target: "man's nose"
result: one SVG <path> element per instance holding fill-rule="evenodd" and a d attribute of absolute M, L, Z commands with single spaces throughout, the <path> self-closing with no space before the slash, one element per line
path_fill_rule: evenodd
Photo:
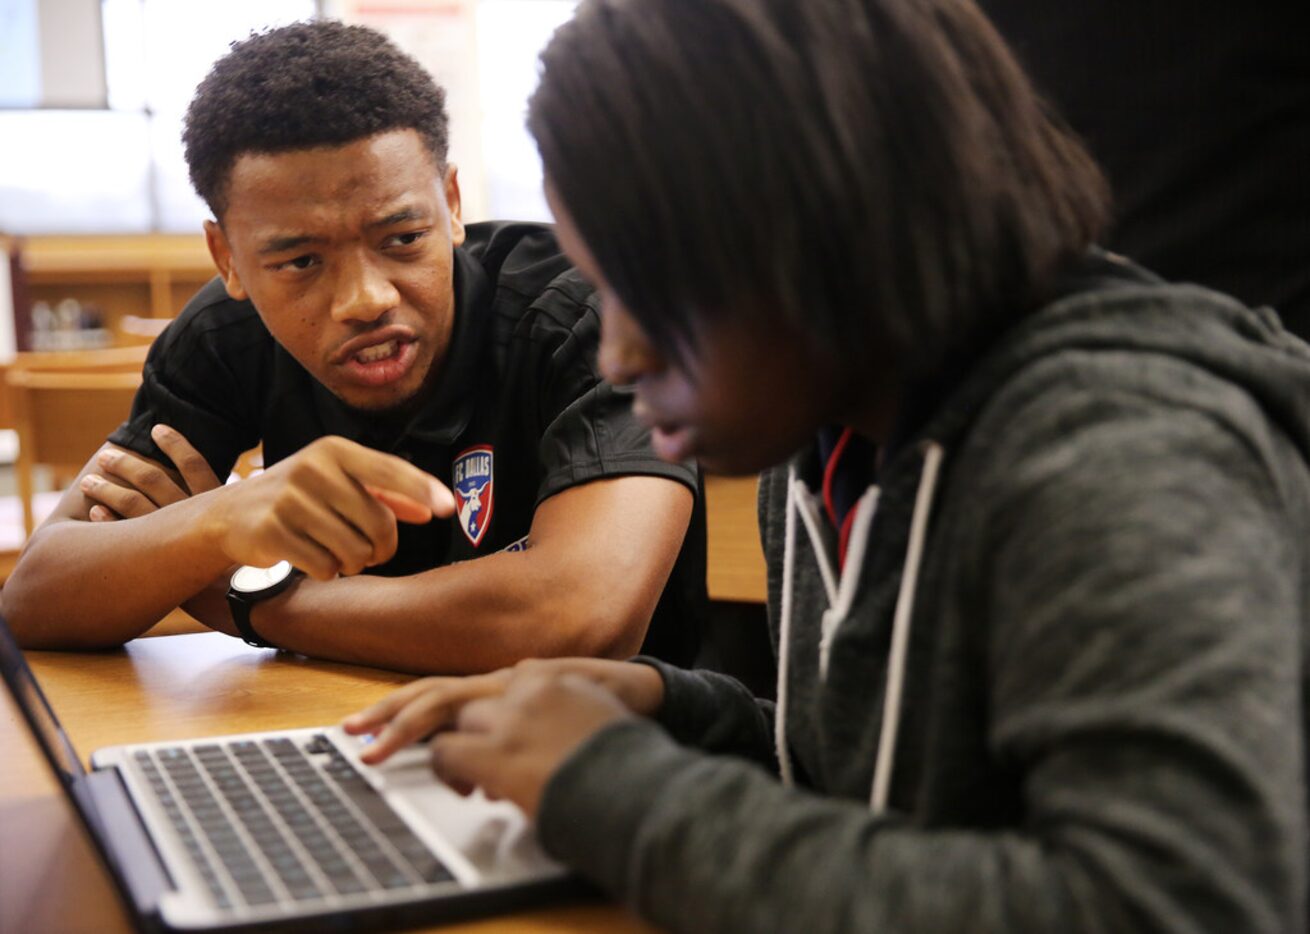
<path fill-rule="evenodd" d="M 394 285 L 379 267 L 369 257 L 351 257 L 344 261 L 338 272 L 332 310 L 332 318 L 336 321 L 351 321 L 372 322 L 399 304 L 400 296 Z"/>

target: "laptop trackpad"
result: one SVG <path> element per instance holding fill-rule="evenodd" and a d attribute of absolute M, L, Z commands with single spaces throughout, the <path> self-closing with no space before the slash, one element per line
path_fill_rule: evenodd
<path fill-rule="evenodd" d="M 517 806 L 507 801 L 489 801 L 479 790 L 467 797 L 460 796 L 434 777 L 426 747 L 412 747 L 397 753 L 380 768 L 359 764 L 356 753 L 364 743 L 336 728 L 330 732 L 331 738 L 401 815 L 412 822 L 414 831 L 445 860 L 457 877 L 469 885 L 494 885 L 541 877 L 544 871 L 563 868 L 543 853 L 531 822 Z"/>

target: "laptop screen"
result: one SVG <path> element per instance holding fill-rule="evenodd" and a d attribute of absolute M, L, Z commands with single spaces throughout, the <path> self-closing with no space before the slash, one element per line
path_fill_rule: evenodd
<path fill-rule="evenodd" d="M 4 620 L 0 617 L 0 673 L 11 695 L 27 721 L 33 734 L 62 783 L 70 788 L 75 781 L 85 775 L 85 771 Z"/>

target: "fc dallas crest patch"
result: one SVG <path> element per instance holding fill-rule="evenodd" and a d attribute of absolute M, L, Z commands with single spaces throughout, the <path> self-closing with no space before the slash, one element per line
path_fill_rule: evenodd
<path fill-rule="evenodd" d="M 468 449 L 457 456 L 452 464 L 452 485 L 458 507 L 458 518 L 464 533 L 475 548 L 479 545 L 489 526 L 493 510 L 493 448 L 487 444 Z"/>

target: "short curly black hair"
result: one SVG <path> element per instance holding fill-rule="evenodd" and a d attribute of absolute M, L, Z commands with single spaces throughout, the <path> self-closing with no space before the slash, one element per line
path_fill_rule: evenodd
<path fill-rule="evenodd" d="M 396 129 L 413 129 L 422 135 L 439 168 L 444 171 L 448 144 L 448 122 L 444 92 L 420 64 L 375 30 L 328 20 L 315 20 L 272 29 L 234 43 L 199 85 L 186 114 L 183 141 L 192 184 L 219 221 L 223 217 L 231 168 L 242 153 L 269 153 L 342 144 Z"/>

